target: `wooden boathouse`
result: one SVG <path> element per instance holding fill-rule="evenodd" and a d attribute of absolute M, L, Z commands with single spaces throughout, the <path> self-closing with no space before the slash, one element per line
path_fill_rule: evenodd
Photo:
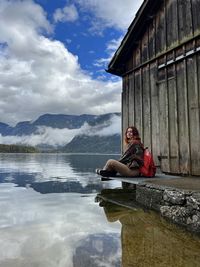
<path fill-rule="evenodd" d="M 165 173 L 188 175 L 200 175 L 200 0 L 145 0 L 138 11 L 125 36 L 108 66 L 108 72 L 115 75 L 122 77 L 123 82 L 122 97 L 122 133 L 127 126 L 134 125 L 139 129 L 144 144 L 152 150 L 156 163 L 161 166 L 161 171 Z"/>

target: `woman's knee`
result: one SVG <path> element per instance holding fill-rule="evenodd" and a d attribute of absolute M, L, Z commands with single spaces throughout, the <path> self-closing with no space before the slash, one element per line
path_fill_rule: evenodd
<path fill-rule="evenodd" d="M 113 159 L 110 159 L 108 160 L 106 165 L 109 166 L 113 167 L 114 165 L 115 167 L 115 164 L 117 161 Z"/>

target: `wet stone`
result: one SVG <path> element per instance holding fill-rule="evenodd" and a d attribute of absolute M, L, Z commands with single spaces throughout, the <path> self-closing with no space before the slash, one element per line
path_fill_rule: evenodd
<path fill-rule="evenodd" d="M 137 186 L 136 193 L 136 201 L 144 206 L 152 209 L 158 211 L 160 210 L 160 206 L 162 203 L 162 197 L 163 193 L 162 191 L 150 188 Z"/>
<path fill-rule="evenodd" d="M 172 190 L 165 190 L 163 194 L 163 200 L 164 200 L 166 204 L 173 205 L 183 205 L 185 202 L 186 197 L 184 192 L 180 191 Z"/>
<path fill-rule="evenodd" d="M 145 184 L 146 189 L 147 188 L 154 189 L 161 191 L 165 191 L 164 190 L 163 186 L 158 185 L 154 184 L 147 184 L 149 183 Z"/>
<path fill-rule="evenodd" d="M 192 206 L 192 208 L 197 210 L 200 211 L 200 193 L 193 193 L 192 195 L 187 197 L 187 204 L 188 206 Z"/>
<path fill-rule="evenodd" d="M 167 218 L 178 224 L 186 226 L 187 224 L 187 220 L 190 215 L 190 211 L 185 207 L 175 206 L 162 206 L 160 209 L 161 214 L 162 216 Z"/>
<path fill-rule="evenodd" d="M 187 225 L 191 228 L 192 228 L 193 231 L 198 231 L 199 233 L 200 229 L 200 212 L 195 212 L 197 213 L 191 216 L 187 219 Z"/>

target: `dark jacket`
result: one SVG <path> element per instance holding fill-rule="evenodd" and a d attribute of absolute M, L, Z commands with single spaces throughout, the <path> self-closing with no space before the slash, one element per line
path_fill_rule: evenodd
<path fill-rule="evenodd" d="M 120 162 L 126 165 L 130 168 L 138 168 L 142 166 L 143 166 L 143 162 L 144 148 L 143 144 L 141 143 L 139 139 L 138 140 L 134 140 L 133 142 L 129 144 L 126 150 L 123 154 L 119 160 L 119 162 Z"/>

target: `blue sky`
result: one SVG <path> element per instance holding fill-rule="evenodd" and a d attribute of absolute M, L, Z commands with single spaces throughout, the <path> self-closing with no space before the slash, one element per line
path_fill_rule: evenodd
<path fill-rule="evenodd" d="M 121 0 L 110 1 L 102 0 L 59 0 L 55 1 L 45 0 L 0 0 L 0 117 L 0 121 L 13 125 L 20 121 L 29 120 L 34 120 L 39 116 L 46 113 L 79 114 L 87 113 L 92 114 L 101 114 L 109 112 L 117 112 L 121 110 L 121 79 L 105 72 L 107 65 L 120 43 L 142 2 L 143 1 Z"/>

